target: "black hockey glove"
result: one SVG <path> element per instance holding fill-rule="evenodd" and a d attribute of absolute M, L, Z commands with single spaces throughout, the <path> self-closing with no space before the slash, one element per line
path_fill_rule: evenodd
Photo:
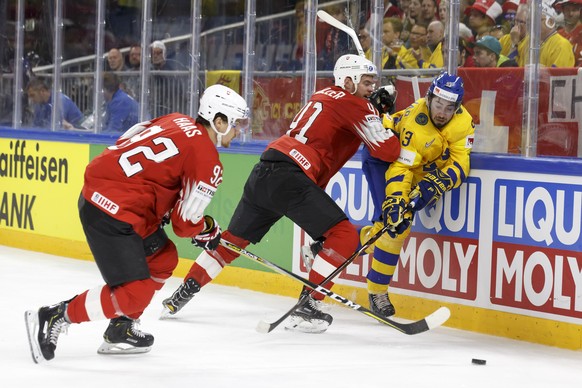
<path fill-rule="evenodd" d="M 390 84 L 379 88 L 370 95 L 369 99 L 373 106 L 378 110 L 380 114 L 389 114 L 393 113 L 395 105 L 396 96 L 397 94 L 394 86 Z"/>
<path fill-rule="evenodd" d="M 216 222 L 211 216 L 205 215 L 204 218 L 205 226 L 204 230 L 192 239 L 192 244 L 196 246 L 205 250 L 215 250 L 219 246 L 221 237 L 221 231 L 220 226 Z"/>
<path fill-rule="evenodd" d="M 160 223 L 161 228 L 163 228 L 171 223 L 171 218 L 170 211 L 169 211 L 162 217 L 161 224 Z"/>
<path fill-rule="evenodd" d="M 445 192 L 451 189 L 453 185 L 451 178 L 440 170 L 438 169 L 433 172 L 428 172 L 425 176 L 412 191 L 410 194 L 410 202 L 411 208 L 415 211 L 420 210 L 427 206 L 433 206 Z"/>
<path fill-rule="evenodd" d="M 394 238 L 403 233 L 409 228 L 412 221 L 412 213 L 408 208 L 404 199 L 397 196 L 387 196 L 382 206 L 382 211 L 384 223 L 385 225 L 389 226 L 388 233 L 390 237 Z"/>

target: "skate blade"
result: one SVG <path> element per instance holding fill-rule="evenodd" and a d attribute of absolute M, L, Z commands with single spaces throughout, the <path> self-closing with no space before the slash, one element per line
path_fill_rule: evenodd
<path fill-rule="evenodd" d="M 164 305 L 163 309 L 160 314 L 159 319 L 161 320 L 172 319 L 176 318 L 175 315 L 177 312 L 178 311 L 174 312 Z"/>
<path fill-rule="evenodd" d="M 117 355 L 125 355 L 146 353 L 151 350 L 151 346 L 145 347 L 135 347 L 135 346 L 123 343 L 119 343 L 113 344 L 114 343 L 103 342 L 97 351 L 98 354 Z"/>
<path fill-rule="evenodd" d="M 306 333 L 315 334 L 319 334 L 325 332 L 329 326 L 329 323 L 323 320 L 318 319 L 314 319 L 310 321 L 307 321 L 302 318 L 291 316 L 285 326 L 286 330 Z"/>
<path fill-rule="evenodd" d="M 38 342 L 38 333 L 39 327 L 38 312 L 31 310 L 26 311 L 24 316 L 26 325 L 29 344 L 32 358 L 35 363 L 40 363 L 46 361 L 40 349 L 40 346 Z"/>

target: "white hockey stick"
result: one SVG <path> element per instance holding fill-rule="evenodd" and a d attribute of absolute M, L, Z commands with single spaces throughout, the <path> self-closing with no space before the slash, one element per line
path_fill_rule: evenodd
<path fill-rule="evenodd" d="M 316 15 L 322 20 L 328 24 L 346 33 L 351 37 L 360 56 L 365 57 L 365 54 L 363 50 L 360 42 L 356 33 L 353 29 L 336 19 L 325 11 L 323 10 L 319 10 Z"/>

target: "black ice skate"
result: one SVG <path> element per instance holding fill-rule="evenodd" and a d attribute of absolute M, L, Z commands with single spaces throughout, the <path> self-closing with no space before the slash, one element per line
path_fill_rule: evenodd
<path fill-rule="evenodd" d="M 51 306 L 43 306 L 37 311 L 30 310 L 25 312 L 25 319 L 30 347 L 33 360 L 36 363 L 53 359 L 59 336 L 62 331 L 66 333 L 67 329 L 70 324 L 65 318 L 66 302 L 62 302 Z"/>
<path fill-rule="evenodd" d="M 98 354 L 132 354 L 149 352 L 154 342 L 154 338 L 151 334 L 140 331 L 138 328 L 139 321 L 125 316 L 121 316 L 110 320 L 109 325 L 104 334 L 104 341 L 98 350 Z"/>
<path fill-rule="evenodd" d="M 201 288 L 197 281 L 192 278 L 188 278 L 185 282 L 181 284 L 179 288 L 172 294 L 172 296 L 162 301 L 165 310 L 162 311 L 161 318 L 166 318 L 171 315 L 175 315 L 179 311 L 186 305 Z"/>
<path fill-rule="evenodd" d="M 290 315 L 288 321 L 285 326 L 286 329 L 308 333 L 321 333 L 325 332 L 333 320 L 332 316 L 321 311 L 319 305 L 321 302 L 316 301 L 310 294 L 307 301 Z M 301 298 L 308 292 L 306 291 L 302 291 Z"/>
<path fill-rule="evenodd" d="M 382 294 L 369 294 L 369 298 L 370 310 L 374 313 L 381 316 L 386 317 L 392 317 L 395 313 L 395 309 L 391 302 L 387 293 Z"/>

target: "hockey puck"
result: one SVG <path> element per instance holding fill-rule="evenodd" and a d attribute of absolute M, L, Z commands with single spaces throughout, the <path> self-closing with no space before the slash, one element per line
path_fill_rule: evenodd
<path fill-rule="evenodd" d="M 479 365 L 486 365 L 486 360 L 480 359 L 472 359 L 472 364 Z"/>

